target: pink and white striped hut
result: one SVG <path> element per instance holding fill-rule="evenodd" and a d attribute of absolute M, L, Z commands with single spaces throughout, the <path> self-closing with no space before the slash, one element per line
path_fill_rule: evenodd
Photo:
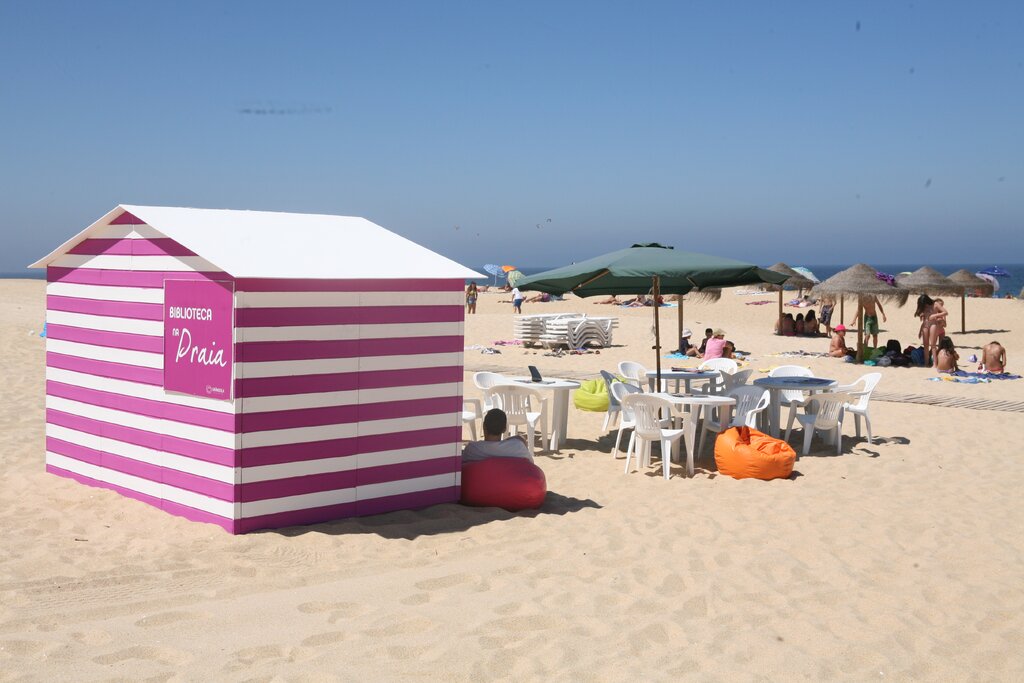
<path fill-rule="evenodd" d="M 188 519 L 216 523 L 233 534 L 458 501 L 464 332 L 463 282 L 481 275 L 360 217 L 120 205 L 32 266 L 47 269 L 46 468 L 49 472 L 119 492 Z"/>

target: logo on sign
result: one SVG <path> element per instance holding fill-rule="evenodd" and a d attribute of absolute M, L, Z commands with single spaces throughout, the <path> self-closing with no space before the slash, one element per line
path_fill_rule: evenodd
<path fill-rule="evenodd" d="M 164 287 L 164 389 L 199 396 L 227 399 L 231 398 L 232 365 L 233 309 L 232 284 L 227 282 L 167 280 Z"/>

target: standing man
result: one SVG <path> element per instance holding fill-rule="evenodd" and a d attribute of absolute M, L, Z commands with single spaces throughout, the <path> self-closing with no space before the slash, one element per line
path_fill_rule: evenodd
<path fill-rule="evenodd" d="M 879 330 L 878 313 L 881 313 L 883 322 L 888 322 L 883 308 L 877 296 L 873 295 L 869 297 L 861 297 L 859 301 L 864 313 L 864 327 L 865 341 L 868 335 L 872 335 L 872 348 L 877 348 L 878 344 L 878 334 Z"/>

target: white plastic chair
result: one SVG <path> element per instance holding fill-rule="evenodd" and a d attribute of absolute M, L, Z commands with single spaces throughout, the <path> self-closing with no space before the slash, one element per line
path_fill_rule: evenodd
<path fill-rule="evenodd" d="M 668 429 L 663 426 L 666 422 L 661 416 L 671 414 L 672 404 L 664 398 L 640 393 L 631 393 L 623 398 L 623 408 L 633 411 L 636 423 L 633 439 L 638 448 L 637 459 L 640 467 L 649 466 L 652 444 L 656 441 L 660 443 L 663 475 L 665 479 L 669 479 L 670 464 L 673 445 L 678 443 L 684 434 L 684 429 Z M 633 454 L 633 448 L 627 451 L 625 473 L 630 473 L 630 461 Z M 693 460 L 692 452 L 688 454 L 687 470 L 690 475 L 693 471 Z"/>
<path fill-rule="evenodd" d="M 486 390 L 498 385 L 508 383 L 508 378 L 498 373 L 482 371 L 474 373 L 473 378 L 474 385 L 479 389 L 485 392 L 483 407 L 484 412 L 495 407 L 490 401 L 486 394 Z"/>
<path fill-rule="evenodd" d="M 724 424 L 715 416 L 706 416 L 703 422 L 699 444 L 697 449 L 698 453 L 702 451 L 707 432 L 718 434 L 730 427 L 746 426 L 756 428 L 756 423 L 759 416 L 767 407 L 769 403 L 769 391 L 755 386 L 738 386 L 722 394 L 736 399 L 736 405 L 732 407 L 732 416 L 728 423 Z"/>
<path fill-rule="evenodd" d="M 606 415 L 602 431 L 607 431 L 610 426 L 614 426 L 620 416 L 621 410 L 619 399 L 613 394 L 612 387 L 614 383 L 621 383 L 610 373 L 601 369 L 600 374 L 605 383 L 606 388 L 606 392 L 609 398 L 609 406 Z"/>
<path fill-rule="evenodd" d="M 719 394 L 728 393 L 731 389 L 745 385 L 752 373 L 754 369 L 748 369 L 744 370 L 739 370 L 731 374 L 720 370 L 718 377 L 710 381 L 701 388 L 701 393 L 708 394 Z"/>
<path fill-rule="evenodd" d="M 736 372 L 738 368 L 738 364 L 735 360 L 727 358 L 715 358 L 703 361 L 697 368 L 699 370 L 717 370 L 721 372 L 731 374 Z"/>
<path fill-rule="evenodd" d="M 482 417 L 481 401 L 477 399 L 464 399 L 463 404 L 463 409 L 461 415 L 462 425 L 469 424 L 472 440 L 474 441 L 478 440 L 476 424 L 476 421 Z"/>
<path fill-rule="evenodd" d="M 646 391 L 645 387 L 647 383 L 647 369 L 639 363 L 630 361 L 621 361 L 618 366 L 619 372 L 621 376 L 625 377 L 628 382 L 638 387 L 642 391 Z"/>
<path fill-rule="evenodd" d="M 637 394 L 642 392 L 636 386 L 618 381 L 611 383 L 611 394 L 621 406 L 620 413 L 620 420 L 615 442 L 612 453 L 613 458 L 617 458 L 622 435 L 625 429 L 634 429 L 634 434 L 630 435 L 630 440 L 627 447 L 627 452 L 632 450 L 634 443 L 636 422 L 634 412 L 627 406 L 622 404 L 625 397 L 631 394 Z"/>
<path fill-rule="evenodd" d="M 814 377 L 813 372 L 809 369 L 801 366 L 791 365 L 783 365 L 772 369 L 769 373 L 769 377 Z M 802 402 L 804 398 L 804 392 L 798 389 L 794 390 L 787 389 L 779 392 L 779 402 L 780 406 L 790 405 L 793 401 Z"/>
<path fill-rule="evenodd" d="M 790 415 L 784 439 L 788 441 L 795 417 L 804 429 L 804 440 L 802 454 L 807 456 L 815 431 L 834 432 L 837 454 L 842 453 L 842 423 L 844 406 L 851 400 L 850 394 L 839 392 L 812 395 L 804 401 L 792 401 Z M 797 407 L 804 407 L 804 413 L 797 414 Z"/>
<path fill-rule="evenodd" d="M 504 411 L 507 417 L 509 430 L 515 426 L 517 434 L 519 426 L 525 426 L 527 431 L 527 441 L 532 450 L 535 445 L 535 439 L 538 434 L 542 440 L 542 445 L 548 441 L 547 414 L 547 401 L 536 391 L 527 387 L 511 385 L 498 385 L 485 390 L 485 401 L 490 400 L 491 405 Z"/>
<path fill-rule="evenodd" d="M 869 445 L 873 442 L 870 416 L 868 410 L 869 403 L 871 395 L 882 377 L 882 373 L 867 373 L 851 384 L 837 387 L 834 391 L 849 394 L 854 400 L 845 407 L 846 412 L 854 415 L 856 436 L 859 438 L 861 434 L 860 425 L 860 418 L 864 418 Z"/>

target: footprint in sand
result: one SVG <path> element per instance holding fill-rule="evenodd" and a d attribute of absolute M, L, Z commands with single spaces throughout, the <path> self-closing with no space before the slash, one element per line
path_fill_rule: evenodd
<path fill-rule="evenodd" d="M 99 646 L 108 644 L 112 640 L 112 636 L 108 632 L 97 630 L 92 631 L 76 632 L 71 634 L 72 638 L 79 643 L 89 646 Z"/>
<path fill-rule="evenodd" d="M 333 602 L 315 601 L 301 604 L 297 607 L 298 611 L 308 614 L 330 613 L 329 621 L 333 622 L 345 618 L 352 618 L 364 614 L 367 610 L 366 606 L 358 603 L 348 602 Z"/>
<path fill-rule="evenodd" d="M 420 590 L 429 591 L 439 589 L 448 588 L 465 583 L 471 580 L 470 576 L 466 574 L 453 574 L 431 579 L 427 579 L 416 583 L 414 587 Z"/>
<path fill-rule="evenodd" d="M 301 641 L 301 645 L 307 647 L 318 647 L 340 643 L 346 638 L 346 633 L 339 631 L 334 631 L 316 634 L 308 637 Z"/>
<path fill-rule="evenodd" d="M 172 611 L 147 616 L 135 622 L 135 626 L 146 628 L 157 627 L 192 619 L 199 619 L 208 616 L 202 614 L 176 611 Z"/>
<path fill-rule="evenodd" d="M 416 593 L 403 598 L 399 602 L 404 605 L 411 606 L 424 604 L 430 601 L 430 597 L 429 593 Z"/>
<path fill-rule="evenodd" d="M 133 659 L 148 661 L 154 661 L 167 665 L 182 665 L 191 660 L 192 656 L 186 652 L 169 648 L 149 646 L 134 646 L 94 657 L 93 661 L 102 665 L 109 665 Z"/>

